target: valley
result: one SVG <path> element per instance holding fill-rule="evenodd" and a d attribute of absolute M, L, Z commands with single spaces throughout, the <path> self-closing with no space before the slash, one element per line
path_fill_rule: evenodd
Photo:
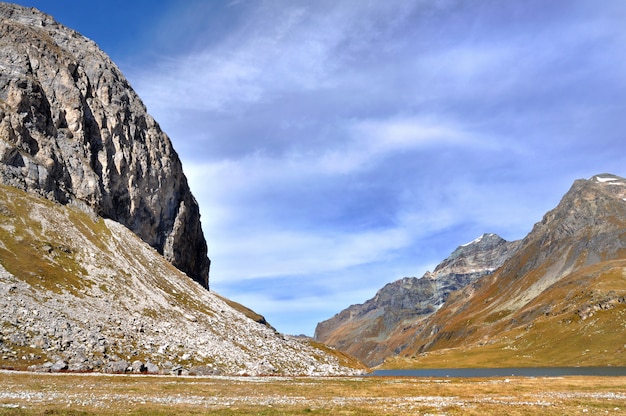
<path fill-rule="evenodd" d="M 568 377 L 546 378 L 509 377 L 485 378 L 339 377 L 328 378 L 308 377 L 171 377 L 161 376 L 34 374 L 0 372 L 4 387 L 0 394 L 0 415 L 112 415 L 121 413 L 131 415 L 199 415 L 207 413 L 225 415 L 378 415 L 385 414 L 404 415 L 427 414 L 455 415 L 612 414 L 626 414 L 626 377 Z"/>
<path fill-rule="evenodd" d="M 0 2 L 1 33 L 0 42 L 0 346 L 0 414 L 79 414 L 154 413 L 203 413 L 206 409 L 226 414 L 265 413 L 364 414 L 430 412 L 454 414 L 615 411 L 626 408 L 623 377 L 598 377 L 456 379 L 359 377 L 370 369 L 592 366 L 625 366 L 626 354 L 626 179 L 607 173 L 576 180 L 557 206 L 545 214 L 523 239 L 510 242 L 491 232 L 460 246 L 423 277 L 404 277 L 383 286 L 372 299 L 348 307 L 318 325 L 313 339 L 279 333 L 264 316 L 209 289 L 210 261 L 199 210 L 174 147 L 118 68 L 95 43 L 35 9 Z"/>

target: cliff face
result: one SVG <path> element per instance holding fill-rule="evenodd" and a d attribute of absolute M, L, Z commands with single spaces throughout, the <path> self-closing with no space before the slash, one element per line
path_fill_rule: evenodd
<path fill-rule="evenodd" d="M 199 208 L 189 188 L 179 159 L 170 142 L 118 69 L 96 44 L 38 11 L 0 2 L 0 183 L 10 185 L 64 204 L 72 204 L 123 224 L 153 247 L 175 266 L 207 288 L 210 263 L 200 221 Z"/>
<path fill-rule="evenodd" d="M 368 365 L 379 365 L 384 358 L 401 352 L 409 341 L 409 337 L 422 323 L 445 303 L 451 293 L 462 288 L 481 277 L 491 273 L 513 255 L 519 246 L 519 242 L 508 242 L 494 234 L 485 234 L 472 242 L 459 247 L 432 272 L 428 272 L 421 278 L 407 277 L 386 285 L 374 297 L 363 304 L 351 306 L 330 319 L 318 324 L 315 334 L 316 339 L 352 354 Z"/>

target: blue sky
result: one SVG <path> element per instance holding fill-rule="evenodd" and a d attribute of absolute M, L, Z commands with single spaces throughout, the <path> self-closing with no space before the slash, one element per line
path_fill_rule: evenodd
<path fill-rule="evenodd" d="M 177 148 L 200 208 L 212 263 L 211 288 L 262 313 L 280 332 L 312 335 L 316 324 L 352 304 L 364 302 L 385 284 L 406 276 L 421 276 L 461 245 L 488 231 L 510 240 L 524 237 L 549 209 L 555 206 L 574 180 L 606 172 L 626 176 L 626 2 L 619 0 L 405 0 L 367 1 L 363 0 L 101 1 L 68 0 L 24 1 L 20 4 L 37 7 L 97 42 L 119 66 Z"/>

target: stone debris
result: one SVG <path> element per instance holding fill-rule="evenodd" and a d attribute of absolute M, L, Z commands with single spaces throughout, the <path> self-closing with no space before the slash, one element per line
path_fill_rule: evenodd
<path fill-rule="evenodd" d="M 338 375 L 355 374 L 361 371 L 343 366 L 337 358 L 314 347 L 306 340 L 277 333 L 274 329 L 253 320 L 169 265 L 161 255 L 120 224 L 109 220 L 103 220 L 104 229 L 97 239 L 75 227 L 69 219 L 68 207 L 58 206 L 50 207 L 49 202 L 29 195 L 21 218 L 40 224 L 35 228 L 46 231 L 30 237 L 53 242 L 61 230 L 72 248 L 74 261 L 80 265 L 80 287 L 64 286 L 60 283 L 47 287 L 45 276 L 31 284 L 15 276 L 0 266 L 0 368 L 27 368 L 32 371 L 43 372 L 69 371 L 80 372 L 100 371 L 109 373 L 140 372 L 170 374 L 239 374 Z"/>

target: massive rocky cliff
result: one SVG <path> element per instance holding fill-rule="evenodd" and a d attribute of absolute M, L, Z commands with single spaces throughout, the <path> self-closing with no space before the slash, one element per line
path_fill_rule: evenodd
<path fill-rule="evenodd" d="M 208 288 L 209 262 L 206 243 L 200 224 L 199 208 L 189 189 L 180 161 L 170 141 L 153 119 L 114 63 L 90 40 L 59 24 L 51 17 L 36 10 L 0 2 L 0 182 L 40 195 L 63 204 L 72 204 L 123 224 L 156 249 L 170 262 Z"/>
<path fill-rule="evenodd" d="M 386 285 L 374 297 L 363 304 L 353 305 L 326 321 L 319 323 L 315 332 L 315 339 L 352 354 L 369 365 L 376 365 L 381 363 L 385 357 L 401 352 L 415 328 L 442 306 L 451 293 L 462 288 L 481 277 L 491 273 L 513 255 L 519 246 L 519 242 L 508 242 L 494 234 L 484 234 L 472 242 L 459 247 L 432 272 L 428 272 L 421 278 L 407 277 Z"/>

